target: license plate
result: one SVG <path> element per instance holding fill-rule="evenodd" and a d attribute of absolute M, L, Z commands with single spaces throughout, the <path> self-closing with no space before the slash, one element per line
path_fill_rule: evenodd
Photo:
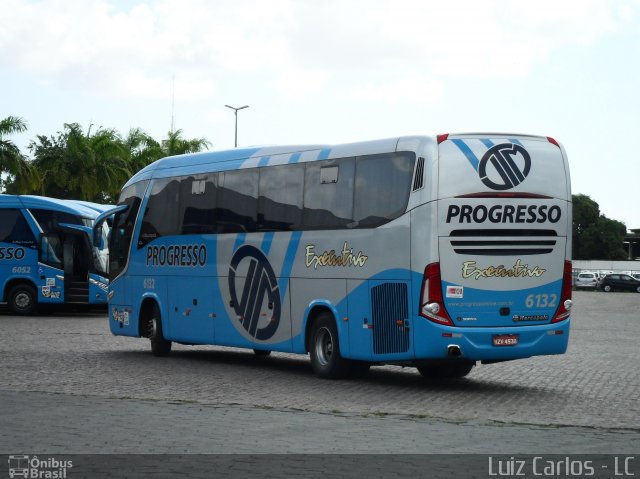
<path fill-rule="evenodd" d="M 493 346 L 514 346 L 518 344 L 518 339 L 519 339 L 517 334 L 509 334 L 505 335 L 497 335 L 493 336 L 492 340 Z"/>

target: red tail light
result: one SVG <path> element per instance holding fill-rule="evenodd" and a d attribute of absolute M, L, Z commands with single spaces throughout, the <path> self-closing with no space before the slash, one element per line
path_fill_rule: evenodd
<path fill-rule="evenodd" d="M 438 135 L 437 136 L 437 143 L 439 144 L 447 140 L 449 135 L 450 134 L 440 134 Z"/>
<path fill-rule="evenodd" d="M 431 263 L 425 269 L 423 280 L 419 314 L 427 319 L 437 323 L 452 326 L 453 324 L 447 312 L 443 301 L 441 277 L 439 263 Z"/>
<path fill-rule="evenodd" d="M 555 139 L 551 137 L 547 137 L 547 140 L 551 143 L 559 147 L 560 147 L 559 143 Z"/>
<path fill-rule="evenodd" d="M 563 279 L 561 298 L 559 306 L 553 318 L 552 323 L 556 323 L 568 319 L 572 305 L 572 265 L 571 261 L 565 261 Z"/>

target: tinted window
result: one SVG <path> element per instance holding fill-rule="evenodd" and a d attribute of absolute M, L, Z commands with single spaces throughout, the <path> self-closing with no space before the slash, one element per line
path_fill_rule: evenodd
<path fill-rule="evenodd" d="M 356 171 L 354 209 L 354 219 L 359 227 L 375 227 L 397 218 L 405 212 L 409 194 L 415 159 L 415 154 L 402 152 L 396 153 L 366 156 L 357 158 Z"/>
<path fill-rule="evenodd" d="M 154 180 L 148 201 L 146 205 L 138 244 L 139 249 L 148 243 L 161 236 L 165 236 L 178 234 L 179 228 L 179 211 L 180 183 L 179 179 L 160 179 Z"/>
<path fill-rule="evenodd" d="M 44 234 L 58 234 L 57 224 L 64 223 L 78 225 L 83 225 L 84 223 L 81 217 L 69 213 L 39 209 L 30 209 L 30 211 L 40 226 Z"/>
<path fill-rule="evenodd" d="M 296 230 L 300 229 L 302 225 L 302 215 L 304 180 L 305 169 L 303 165 L 283 165 L 260 170 L 260 182 L 259 189 L 260 193 L 258 209 L 259 230 L 281 231 Z"/>
<path fill-rule="evenodd" d="M 353 226 L 353 198 L 355 163 L 355 158 L 341 159 L 310 163 L 306 163 L 303 220 L 303 229 L 339 229 Z"/>
<path fill-rule="evenodd" d="M 0 242 L 10 243 L 22 245 L 30 246 L 35 244 L 35 239 L 33 234 L 21 211 L 17 209 L 0 209 Z"/>
<path fill-rule="evenodd" d="M 181 217 L 180 230 L 180 234 L 206 234 L 215 233 L 217 220 L 216 215 L 217 179 L 216 173 L 211 175 L 203 175 L 184 177 L 180 182 L 180 219 Z"/>
<path fill-rule="evenodd" d="M 111 233 L 109 249 L 109 275 L 112 280 L 120 274 L 127 264 L 130 246 L 136 219 L 140 206 L 148 181 L 141 181 L 126 188 L 121 192 L 118 205 L 129 205 L 125 211 L 116 214 L 113 223 L 113 227 Z"/>
<path fill-rule="evenodd" d="M 249 169 L 245 170 L 229 171 L 219 174 L 219 185 L 217 211 L 218 233 L 232 233 L 256 231 L 259 173 L 257 169 Z"/>

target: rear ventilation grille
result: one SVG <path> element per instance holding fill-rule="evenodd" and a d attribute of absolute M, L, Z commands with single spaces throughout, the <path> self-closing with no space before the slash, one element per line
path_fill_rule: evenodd
<path fill-rule="evenodd" d="M 409 348 L 408 301 L 408 289 L 406 283 L 385 283 L 371 288 L 373 331 L 373 346 L 374 354 L 384 354 L 406 352 Z"/>
<path fill-rule="evenodd" d="M 455 252 L 459 254 L 501 256 L 550 254 L 557 243 L 557 233 L 552 230 L 527 230 L 505 229 L 498 230 L 481 229 L 477 230 L 452 230 L 450 237 L 455 238 L 465 237 L 469 239 L 452 239 L 451 244 Z"/>
<path fill-rule="evenodd" d="M 412 190 L 415 191 L 423 187 L 424 178 L 424 163 L 425 159 L 423 157 L 419 157 L 417 163 L 416 167 L 416 171 Z"/>

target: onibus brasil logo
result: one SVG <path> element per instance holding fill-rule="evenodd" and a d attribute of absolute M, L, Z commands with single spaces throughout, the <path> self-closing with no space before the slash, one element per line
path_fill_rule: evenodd
<path fill-rule="evenodd" d="M 51 457 L 43 459 L 37 456 L 21 455 L 10 455 L 8 459 L 9 475 L 10 478 L 21 477 L 25 478 L 52 479 L 65 479 L 67 476 L 67 470 L 73 467 L 73 462 L 70 460 L 62 460 Z"/>

